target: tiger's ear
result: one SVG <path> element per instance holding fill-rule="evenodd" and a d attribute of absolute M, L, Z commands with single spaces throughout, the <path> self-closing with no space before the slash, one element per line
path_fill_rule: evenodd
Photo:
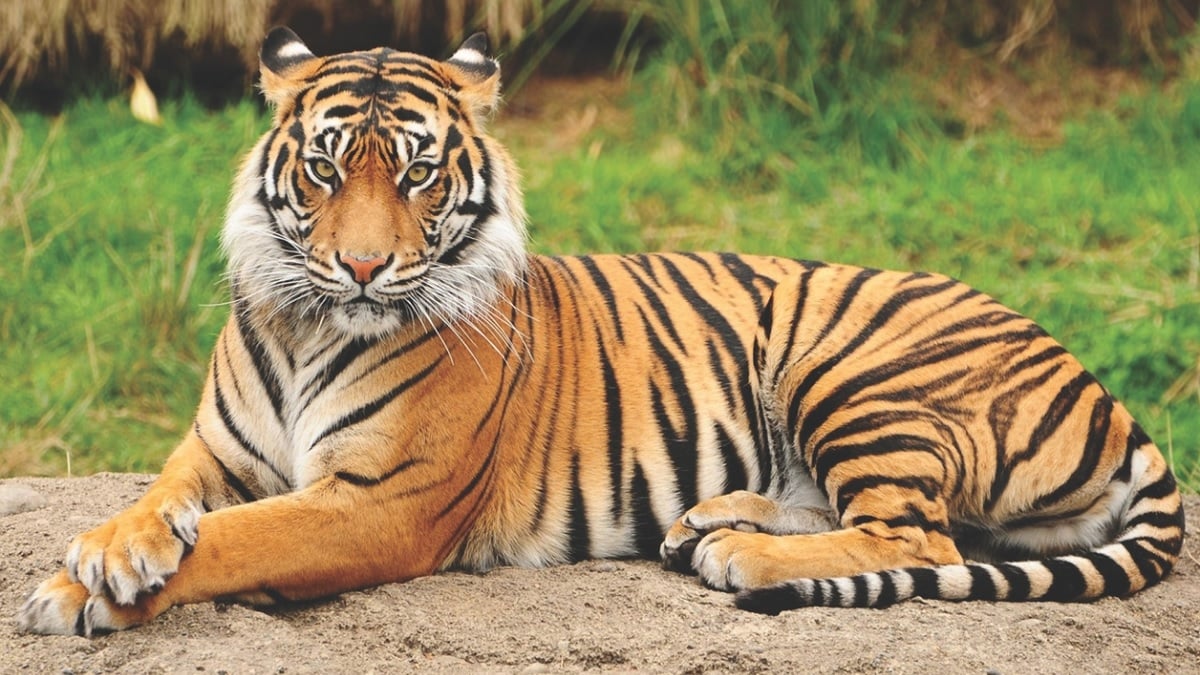
<path fill-rule="evenodd" d="M 290 109 L 294 96 L 302 87 L 305 79 L 312 75 L 320 65 L 322 60 L 315 56 L 298 36 L 287 27 L 276 27 L 266 36 L 260 51 L 260 67 L 261 85 L 265 98 L 282 113 Z"/>
<path fill-rule="evenodd" d="M 498 62 L 487 55 L 488 42 L 486 34 L 479 31 L 467 39 L 445 63 L 448 73 L 459 89 L 460 100 L 465 104 L 472 115 L 477 116 L 490 113 L 498 103 L 500 92 L 500 67 Z"/>

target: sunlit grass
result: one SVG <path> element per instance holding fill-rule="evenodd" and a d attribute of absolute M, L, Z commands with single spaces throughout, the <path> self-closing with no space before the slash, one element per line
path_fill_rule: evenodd
<path fill-rule="evenodd" d="M 5 385 L 0 391 L 0 473 L 19 471 L 64 472 L 69 464 L 76 473 L 101 469 L 146 470 L 157 468 L 193 409 L 208 350 L 225 314 L 216 238 L 236 158 L 262 128 L 258 108 L 248 103 L 211 113 L 188 101 L 164 104 L 165 128 L 135 123 L 122 101 L 83 100 L 55 120 L 20 114 L 23 140 L 14 175 L 18 180 L 44 158 L 45 168 L 37 190 L 16 209 L 0 214 L 0 239 L 11 263 L 0 267 L 0 340 L 5 343 L 0 369 Z"/>
<path fill-rule="evenodd" d="M 500 128 L 525 172 L 534 247 L 543 252 L 723 249 L 832 260 L 888 268 L 937 270 L 957 276 L 1037 319 L 1070 348 L 1132 409 L 1194 488 L 1200 484 L 1200 195 L 1193 187 L 1200 172 L 1200 89 L 1135 100 L 1071 123 L 1059 148 L 1035 149 L 1001 132 L 956 141 L 934 136 L 902 167 L 802 145 L 788 147 L 786 136 L 742 151 L 743 158 L 770 168 L 771 180 L 736 180 L 693 132 L 669 133 L 645 120 L 625 129 L 600 128 L 572 148 L 549 154 Z M 196 403 L 209 348 L 226 315 L 217 237 L 229 183 L 239 157 L 268 122 L 250 102 L 211 113 L 189 101 L 164 103 L 162 129 L 135 123 L 121 101 L 92 99 L 72 104 L 59 121 L 22 113 L 9 185 L 0 185 L 0 243 L 9 255 L 0 272 L 0 473 L 56 473 L 113 470 L 155 470 L 186 427 Z"/>

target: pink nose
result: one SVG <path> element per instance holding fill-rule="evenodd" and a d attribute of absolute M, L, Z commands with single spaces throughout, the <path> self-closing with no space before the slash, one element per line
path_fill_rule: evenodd
<path fill-rule="evenodd" d="M 356 256 L 348 254 L 341 254 L 338 259 L 341 265 L 351 273 L 356 282 L 365 285 L 374 279 L 390 261 L 390 256 L 386 258 L 374 256 Z"/>

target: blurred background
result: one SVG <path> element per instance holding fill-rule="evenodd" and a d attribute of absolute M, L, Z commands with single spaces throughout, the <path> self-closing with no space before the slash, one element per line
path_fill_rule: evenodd
<path fill-rule="evenodd" d="M 209 350 L 228 312 L 217 238 L 233 170 L 270 120 L 254 89 L 259 41 L 271 25 L 288 24 L 319 54 L 384 45 L 445 57 L 474 30 L 487 30 L 504 71 L 507 98 L 492 127 L 524 170 L 533 248 L 542 253 L 701 249 L 735 250 L 952 274 L 1040 321 L 1127 403 L 1193 490 L 1200 488 L 1200 45 L 1195 28 L 1200 0 L 348 0 L 5 0 L 0 12 L 0 474 L 80 475 L 102 470 L 155 471 L 186 428 L 199 395 Z"/>

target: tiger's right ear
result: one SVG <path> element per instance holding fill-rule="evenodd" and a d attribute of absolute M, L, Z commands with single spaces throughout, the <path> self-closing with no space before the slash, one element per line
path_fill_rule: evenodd
<path fill-rule="evenodd" d="M 293 98 L 303 86 L 305 79 L 313 75 L 323 60 L 316 57 L 296 34 L 286 27 L 276 27 L 266 37 L 260 50 L 260 67 L 261 87 L 265 97 L 281 114 L 290 109 Z"/>

